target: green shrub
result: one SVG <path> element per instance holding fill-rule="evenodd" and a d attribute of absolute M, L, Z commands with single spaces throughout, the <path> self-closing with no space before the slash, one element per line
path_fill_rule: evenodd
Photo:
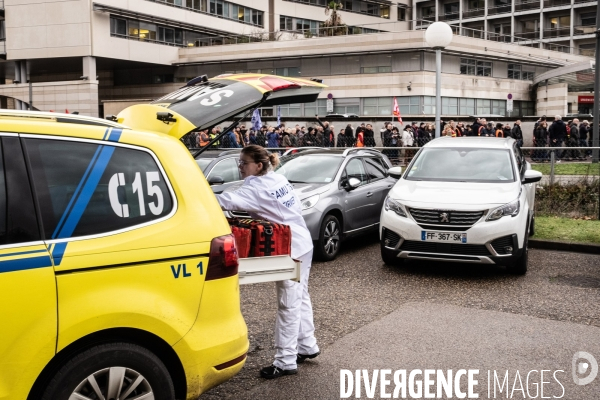
<path fill-rule="evenodd" d="M 539 185 L 536 190 L 535 210 L 537 215 L 546 216 L 585 217 L 590 217 L 596 219 L 598 215 L 600 181 L 597 179 L 589 181 L 582 180 L 576 184 L 564 185 L 557 184 L 551 185 Z"/>

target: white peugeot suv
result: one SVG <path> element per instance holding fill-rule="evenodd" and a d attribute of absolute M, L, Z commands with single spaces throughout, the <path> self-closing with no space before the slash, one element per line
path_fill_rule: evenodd
<path fill-rule="evenodd" d="M 541 179 L 542 173 L 532 170 L 513 138 L 492 138 L 470 137 L 457 138 L 443 137 L 428 143 L 416 155 L 384 201 L 380 224 L 381 255 L 385 264 L 395 264 L 407 259 L 423 259 L 455 262 L 505 265 L 510 273 L 525 274 L 527 270 L 528 250 L 528 238 L 534 232 L 534 213 L 535 183 Z"/>

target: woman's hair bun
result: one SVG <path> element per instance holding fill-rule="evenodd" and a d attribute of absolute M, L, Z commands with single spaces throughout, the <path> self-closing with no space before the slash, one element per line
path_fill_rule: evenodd
<path fill-rule="evenodd" d="M 279 157 L 276 153 L 273 153 L 269 154 L 269 160 L 271 165 L 275 168 L 279 165 Z"/>

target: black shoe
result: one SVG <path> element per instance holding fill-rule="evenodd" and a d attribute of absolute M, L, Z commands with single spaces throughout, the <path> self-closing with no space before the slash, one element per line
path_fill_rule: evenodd
<path fill-rule="evenodd" d="M 282 369 L 273 365 L 261 369 L 260 374 L 262 378 L 269 379 L 273 379 L 278 378 L 285 375 L 292 375 L 297 374 L 297 369 L 287 370 Z"/>
<path fill-rule="evenodd" d="M 310 355 L 297 354 L 297 364 L 301 364 L 302 363 L 307 359 L 313 359 L 320 355 L 320 351 Z"/>

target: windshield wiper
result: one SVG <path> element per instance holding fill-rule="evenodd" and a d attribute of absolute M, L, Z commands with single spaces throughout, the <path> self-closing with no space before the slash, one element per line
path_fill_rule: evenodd
<path fill-rule="evenodd" d="M 303 181 L 298 181 L 288 180 L 290 183 L 307 183 Z"/>

